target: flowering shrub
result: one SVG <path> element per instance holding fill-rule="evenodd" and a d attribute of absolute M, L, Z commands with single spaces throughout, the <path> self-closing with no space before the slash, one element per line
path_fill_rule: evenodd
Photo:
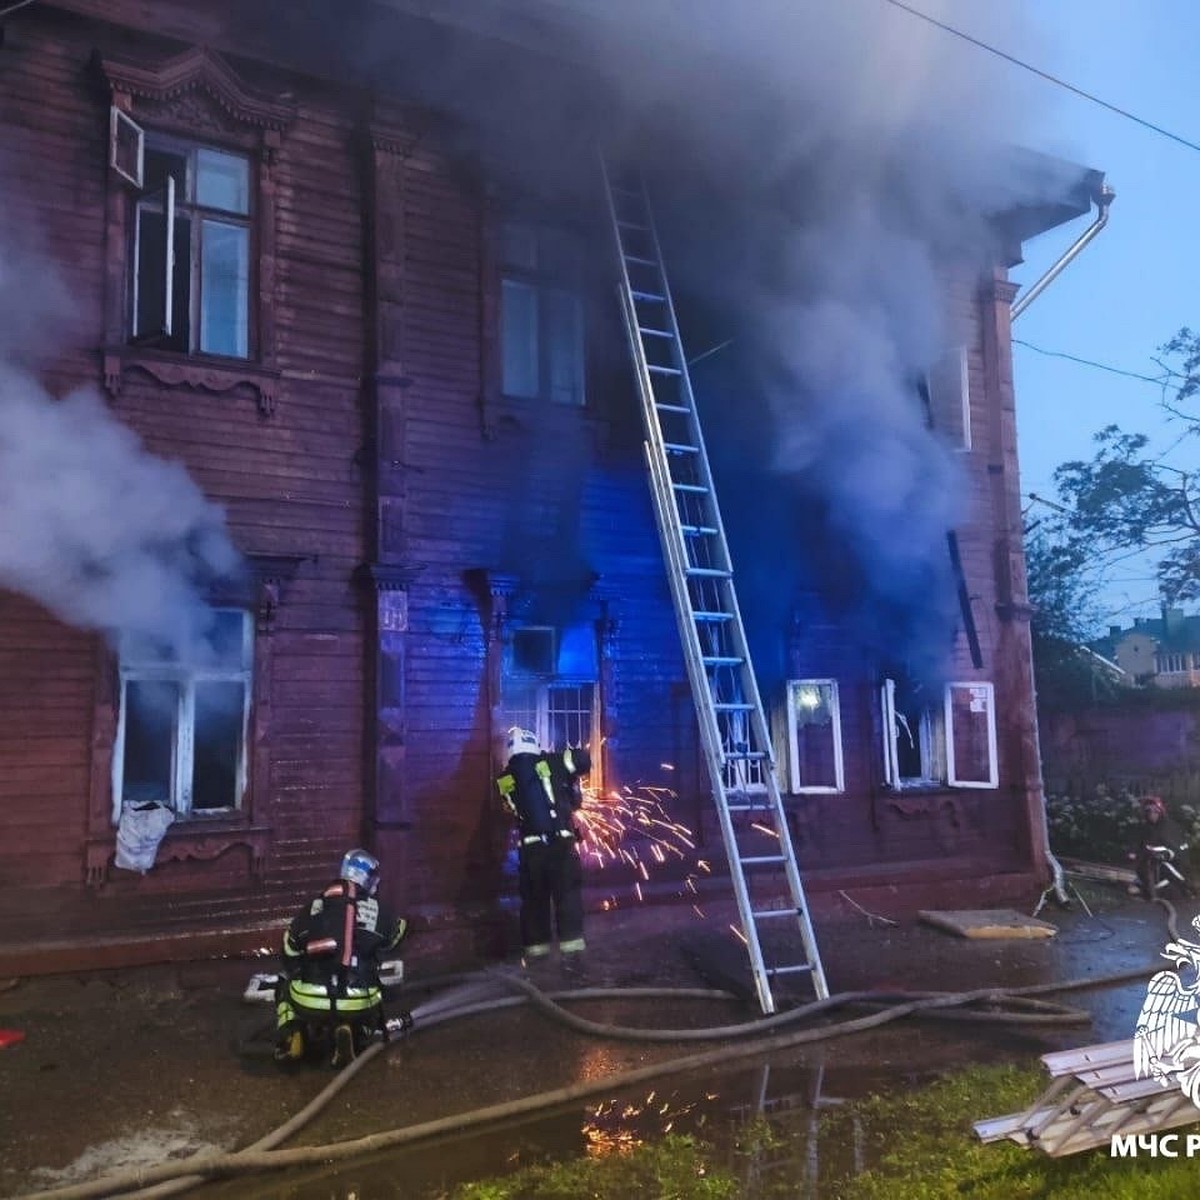
<path fill-rule="evenodd" d="M 1054 852 L 1091 861 L 1127 865 L 1127 855 L 1137 843 L 1137 830 L 1141 822 L 1140 810 L 1136 802 L 1137 794 L 1124 787 L 1113 789 L 1099 783 L 1091 792 L 1079 796 L 1048 794 L 1046 804 L 1051 846 Z M 1180 823 L 1189 828 L 1193 821 L 1185 819 Z"/>

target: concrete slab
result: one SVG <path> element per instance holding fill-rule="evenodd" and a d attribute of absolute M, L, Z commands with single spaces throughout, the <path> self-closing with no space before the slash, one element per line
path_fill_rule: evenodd
<path fill-rule="evenodd" d="M 1046 938 L 1055 936 L 1059 929 L 1054 925 L 1011 909 L 989 910 L 959 910 L 951 911 L 921 910 L 918 914 L 921 920 L 936 927 L 963 937 L 975 939 Z"/>

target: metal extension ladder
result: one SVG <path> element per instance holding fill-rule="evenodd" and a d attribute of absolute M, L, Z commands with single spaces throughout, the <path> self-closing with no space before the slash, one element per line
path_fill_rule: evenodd
<path fill-rule="evenodd" d="M 783 976 L 809 974 L 818 999 L 829 995 L 779 789 L 770 734 L 750 659 L 734 585 L 733 570 L 647 191 L 641 174 L 615 178 L 608 164 L 602 161 L 608 209 L 620 263 L 623 313 L 638 384 L 653 500 L 707 765 L 740 916 L 739 935 L 746 944 L 759 1003 L 765 1015 L 776 1011 L 772 985 Z M 794 961 L 797 925 L 804 953 L 803 961 Z"/>

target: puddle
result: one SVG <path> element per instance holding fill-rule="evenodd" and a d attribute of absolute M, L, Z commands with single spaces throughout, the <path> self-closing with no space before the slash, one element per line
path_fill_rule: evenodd
<path fill-rule="evenodd" d="M 670 1134 L 693 1135 L 713 1148 L 714 1160 L 741 1180 L 740 1196 L 814 1197 L 820 1184 L 865 1168 L 869 1161 L 867 1132 L 853 1121 L 848 1134 L 819 1126 L 821 1115 L 849 1100 L 929 1082 L 935 1073 L 898 1075 L 894 1072 L 832 1069 L 782 1061 L 693 1078 L 682 1077 L 581 1105 L 517 1125 L 300 1175 L 250 1177 L 209 1188 L 212 1198 L 247 1200 L 360 1200 L 393 1195 L 420 1200 L 443 1200 L 461 1183 L 508 1174 L 534 1163 L 625 1153 L 641 1144 L 658 1142 Z"/>

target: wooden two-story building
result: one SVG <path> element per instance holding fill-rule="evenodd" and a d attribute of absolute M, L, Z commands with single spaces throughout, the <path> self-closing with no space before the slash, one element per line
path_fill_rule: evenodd
<path fill-rule="evenodd" d="M 721 860 L 651 504 L 594 155 L 614 93 L 610 80 L 592 79 L 580 43 L 535 4 L 275 3 L 0 0 L 0 198 L 8 231 L 25 230 L 72 296 L 71 334 L 38 370 L 50 396 L 91 387 L 152 454 L 178 461 L 219 506 L 247 569 L 208 590 L 218 651 L 199 662 L 163 655 L 106 630 L 70 627 L 18 590 L 0 591 L 0 975 L 92 963 L 116 964 L 253 946 L 359 842 L 381 855 L 391 900 L 446 930 L 489 931 L 505 890 L 506 823 L 492 795 L 498 738 L 513 722 L 535 728 L 546 742 L 591 743 L 601 787 L 670 786 L 674 814 L 696 830 L 704 857 Z M 974 903 L 1035 888 L 1046 873 L 1021 537 L 1006 272 L 1023 238 L 1087 211 L 1093 176 L 1014 214 L 986 269 L 945 264 L 941 276 L 959 341 L 929 367 L 929 436 L 950 442 L 971 501 L 953 534 L 960 620 L 937 689 L 914 693 L 826 602 L 784 623 L 770 689 L 781 775 L 811 891 L 902 889 Z M 495 130 L 506 100 L 536 78 L 573 134 L 551 164 L 523 173 L 521 129 Z M 151 800 L 175 816 L 146 874 L 114 865 L 116 828 L 125 809 Z M 734 553 L 751 581 L 791 552 L 777 540 L 760 562 L 731 521 Z M 454 102 L 463 75 L 472 79 L 476 108 Z"/>

